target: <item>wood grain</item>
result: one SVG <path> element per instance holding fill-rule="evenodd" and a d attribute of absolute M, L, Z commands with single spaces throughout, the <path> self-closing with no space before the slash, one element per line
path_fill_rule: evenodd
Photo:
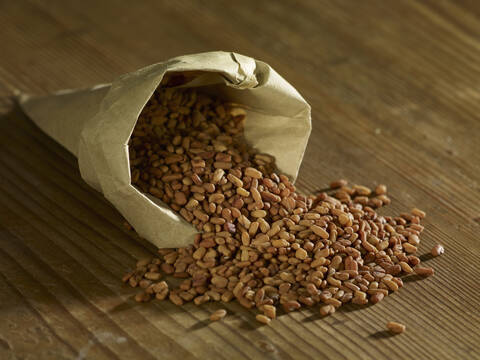
<path fill-rule="evenodd" d="M 480 3 L 471 0 L 335 1 L 245 1 L 235 5 L 227 1 L 97 1 L 23 0 L 0 3 L 0 163 L 0 359 L 232 359 L 253 358 L 292 359 L 480 359 L 480 241 Z M 167 302 L 138 305 L 132 299 L 135 291 L 119 283 L 124 271 L 155 249 L 123 228 L 121 215 L 81 180 L 75 158 L 36 128 L 16 107 L 10 97 L 19 90 L 36 94 L 106 82 L 123 73 L 178 55 L 219 49 L 232 50 L 265 60 L 292 83 L 312 105 L 313 131 L 298 180 L 299 189 L 310 192 L 324 187 L 330 180 L 341 177 L 367 185 L 386 183 L 394 201 L 385 213 L 396 214 L 417 206 L 427 211 L 426 230 L 420 249 L 425 255 L 437 242 L 445 245 L 446 253 L 437 259 L 423 258 L 437 273 L 432 279 L 407 281 L 402 290 L 373 307 L 348 306 L 327 319 L 320 319 L 316 309 L 284 315 L 267 327 L 258 326 L 252 314 L 233 304 L 227 304 L 229 314 L 224 321 L 211 324 L 206 319 L 219 305 L 177 307 Z M 407 332 L 393 337 L 384 331 L 387 320 L 406 323 Z"/>

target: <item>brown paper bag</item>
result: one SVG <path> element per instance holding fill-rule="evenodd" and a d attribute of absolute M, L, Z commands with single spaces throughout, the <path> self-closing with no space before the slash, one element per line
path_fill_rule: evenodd
<path fill-rule="evenodd" d="M 295 180 L 311 130 L 310 107 L 297 91 L 268 65 L 252 58 L 229 52 L 210 52 L 183 56 L 149 66 L 119 77 L 111 84 L 98 85 L 85 90 L 66 90 L 44 97 L 21 96 L 20 103 L 27 115 L 45 132 L 65 147 L 77 157 L 82 178 L 91 186 L 102 193 L 118 210 L 143 238 L 160 247 L 182 247 L 192 243 L 196 229 L 155 197 L 143 193 L 131 185 L 128 142 L 141 111 L 166 74 L 177 73 L 190 74 L 186 77 L 191 79 L 184 87 L 203 87 L 229 101 L 244 105 L 246 109 L 245 137 L 249 143 L 260 151 L 274 156 L 279 170 Z"/>

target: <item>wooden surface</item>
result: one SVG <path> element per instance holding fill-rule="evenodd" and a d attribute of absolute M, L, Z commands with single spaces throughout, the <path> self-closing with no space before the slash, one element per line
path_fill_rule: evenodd
<path fill-rule="evenodd" d="M 253 358 L 292 359 L 480 359 L 480 265 L 480 3 L 474 0 L 322 1 L 243 1 L 233 7 L 232 1 L 50 1 L 0 1 L 0 197 L 0 359 L 236 359 Z M 36 128 L 13 104 L 10 97 L 18 90 L 37 94 L 106 82 L 123 73 L 182 54 L 220 49 L 233 50 L 268 62 L 303 94 L 313 108 L 313 131 L 298 181 L 301 191 L 315 191 L 339 176 L 368 186 L 380 181 L 387 184 L 394 203 L 384 212 L 395 215 L 416 206 L 427 211 L 426 229 L 420 249 L 425 254 L 437 243 L 445 244 L 446 255 L 433 259 L 423 257 L 436 271 L 434 278 L 406 282 L 405 287 L 376 306 L 361 307 L 348 306 L 327 319 L 320 319 L 316 309 L 284 315 L 268 327 L 258 327 L 252 314 L 231 303 L 227 305 L 230 315 L 222 322 L 210 324 L 206 318 L 218 305 L 176 307 L 168 302 L 137 305 L 131 298 L 135 291 L 121 284 L 119 279 L 136 260 L 155 250 L 122 228 L 122 216 L 80 179 L 75 158 Z M 407 325 L 406 333 L 393 337 L 384 331 L 387 320 L 397 320 Z"/>

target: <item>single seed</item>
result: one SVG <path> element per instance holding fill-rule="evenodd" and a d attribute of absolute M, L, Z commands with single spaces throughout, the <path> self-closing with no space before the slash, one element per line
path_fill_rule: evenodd
<path fill-rule="evenodd" d="M 248 176 L 252 178 L 258 179 L 262 178 L 262 173 L 256 169 L 254 168 L 248 167 L 244 170 L 245 176 Z"/>
<path fill-rule="evenodd" d="M 422 219 L 425 218 L 426 214 L 425 212 L 419 209 L 415 208 L 413 209 L 412 209 L 411 213 L 415 216 L 417 216 Z"/>
<path fill-rule="evenodd" d="M 221 179 L 224 175 L 225 173 L 223 169 L 216 169 L 213 174 L 212 181 L 212 183 L 217 184 Z"/>
<path fill-rule="evenodd" d="M 382 293 L 374 293 L 370 298 L 370 302 L 374 304 L 378 303 L 379 302 L 384 299 L 384 294 Z"/>
<path fill-rule="evenodd" d="M 310 228 L 314 233 L 324 239 L 328 239 L 329 237 L 329 236 L 328 232 L 319 226 L 317 225 L 312 225 Z"/>
<path fill-rule="evenodd" d="M 368 196 L 371 194 L 371 190 L 367 187 L 359 185 L 354 185 L 353 188 L 358 195 L 363 196 Z"/>
<path fill-rule="evenodd" d="M 137 267 L 138 268 L 143 267 L 147 265 L 151 262 L 152 259 L 150 258 L 146 258 L 139 260 L 136 265 Z"/>
<path fill-rule="evenodd" d="M 264 210 L 255 210 L 251 212 L 250 215 L 256 218 L 263 218 L 267 216 L 267 212 Z"/>
<path fill-rule="evenodd" d="M 406 262 L 402 261 L 398 264 L 401 266 L 403 272 L 404 271 L 406 273 L 412 273 L 413 271 L 413 270 L 409 264 Z"/>
<path fill-rule="evenodd" d="M 414 270 L 416 274 L 420 275 L 421 276 L 428 277 L 434 275 L 434 269 L 429 267 L 416 267 Z"/>
<path fill-rule="evenodd" d="M 301 260 L 302 260 L 306 259 L 308 255 L 307 251 L 301 248 L 300 248 L 296 251 L 295 256 L 295 257 Z"/>
<path fill-rule="evenodd" d="M 343 179 L 339 179 L 339 180 L 334 181 L 330 183 L 330 188 L 334 189 L 342 187 L 347 186 L 348 182 L 347 181 Z"/>
<path fill-rule="evenodd" d="M 416 247 L 413 245 L 409 243 L 403 243 L 403 247 L 407 253 L 412 254 L 410 253 L 415 253 L 417 251 L 417 247 Z"/>
<path fill-rule="evenodd" d="M 222 319 L 226 316 L 227 312 L 225 309 L 220 309 L 218 310 L 217 310 L 213 313 L 210 316 L 210 320 L 213 321 L 217 321 Z"/>
<path fill-rule="evenodd" d="M 387 193 L 387 189 L 386 185 L 382 184 L 378 185 L 375 189 L 376 196 L 377 195 L 385 195 Z"/>
<path fill-rule="evenodd" d="M 240 196 L 247 197 L 250 195 L 250 192 L 241 187 L 238 187 L 236 191 Z"/>
<path fill-rule="evenodd" d="M 271 322 L 271 319 L 265 315 L 261 314 L 257 314 L 259 315 L 256 315 L 256 320 L 261 323 L 267 325 Z"/>
<path fill-rule="evenodd" d="M 162 276 L 162 274 L 157 272 L 147 272 L 144 276 L 146 279 L 154 281 L 158 281 Z"/>
<path fill-rule="evenodd" d="M 432 256 L 436 257 L 443 254 L 444 252 L 445 251 L 443 246 L 439 244 L 438 244 L 434 246 L 431 251 Z"/>
<path fill-rule="evenodd" d="M 264 305 L 263 307 L 263 311 L 265 315 L 271 319 L 275 319 L 276 315 L 276 307 L 272 305 Z"/>
<path fill-rule="evenodd" d="M 228 176 L 227 174 L 227 179 L 233 184 L 238 187 L 243 187 L 243 182 L 238 178 L 234 175 L 233 174 L 229 174 Z"/>
<path fill-rule="evenodd" d="M 399 334 L 404 332 L 406 330 L 406 326 L 400 323 L 391 321 L 392 322 L 388 322 L 387 325 L 386 325 L 389 331 L 395 334 Z"/>

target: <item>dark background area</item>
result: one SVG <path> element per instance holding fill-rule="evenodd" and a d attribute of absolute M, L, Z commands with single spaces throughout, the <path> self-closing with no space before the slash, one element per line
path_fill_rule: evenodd
<path fill-rule="evenodd" d="M 0 320 L 0 359 L 106 359 L 199 358 L 363 359 L 380 358 L 458 359 L 479 358 L 480 196 L 480 3 L 472 0 L 330 1 L 51 1 L 0 1 Z M 111 81 L 120 74 L 179 55 L 213 50 L 231 50 L 267 62 L 296 88 L 312 106 L 313 130 L 297 183 L 300 190 L 312 193 L 340 177 L 369 186 L 386 183 L 393 202 L 383 213 L 395 215 L 416 206 L 428 212 L 419 253 L 426 255 L 437 242 L 444 245 L 447 253 L 438 258 L 423 257 L 437 272 L 431 279 L 406 282 L 404 288 L 373 307 L 348 306 L 327 319 L 320 319 L 317 308 L 285 315 L 267 327 L 257 327 L 253 314 L 232 303 L 226 306 L 230 314 L 222 323 L 208 324 L 208 314 L 222 305 L 176 307 L 166 302 L 137 305 L 131 299 L 135 291 L 119 283 L 124 272 L 153 249 L 123 228 L 121 216 L 81 180 L 75 158 L 36 128 L 15 106 L 11 96 L 19 92 L 39 94 Z M 393 337 L 384 331 L 386 322 L 393 320 L 407 324 L 407 333 Z"/>

